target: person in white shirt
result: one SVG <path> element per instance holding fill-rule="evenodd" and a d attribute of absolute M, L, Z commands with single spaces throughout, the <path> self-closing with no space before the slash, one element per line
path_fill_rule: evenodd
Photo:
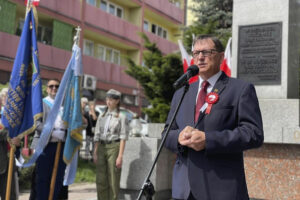
<path fill-rule="evenodd" d="M 57 149 L 58 142 L 62 142 L 62 150 L 63 148 L 66 137 L 67 130 L 62 120 L 62 107 L 54 123 L 54 126 L 48 143 L 43 152 L 39 157 L 36 162 L 35 172 L 34 177 L 34 188 L 32 188 L 30 199 L 41 200 L 48 199 L 50 188 L 51 178 L 54 165 L 56 149 Z M 38 124 L 31 147 L 35 147 L 42 131 L 44 124 L 53 105 L 54 101 L 60 82 L 56 79 L 50 79 L 47 84 L 47 90 L 48 96 L 43 99 L 43 123 Z M 60 153 L 57 173 L 54 194 L 53 199 L 57 199 L 60 191 L 63 185 L 63 181 L 66 165 L 63 159 L 63 150 Z"/>

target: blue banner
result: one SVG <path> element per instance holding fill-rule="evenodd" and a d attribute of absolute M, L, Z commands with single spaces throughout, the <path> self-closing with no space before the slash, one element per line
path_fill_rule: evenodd
<path fill-rule="evenodd" d="M 8 129 L 10 139 L 17 136 L 21 138 L 26 134 L 32 133 L 35 129 L 37 120 L 42 117 L 43 108 L 42 103 L 42 96 L 40 72 L 38 58 L 38 52 L 36 36 L 36 26 L 32 7 L 28 13 L 27 13 L 24 24 L 12 71 L 10 79 L 9 89 L 6 103 L 4 109 L 2 119 L 1 119 L 4 126 Z"/>

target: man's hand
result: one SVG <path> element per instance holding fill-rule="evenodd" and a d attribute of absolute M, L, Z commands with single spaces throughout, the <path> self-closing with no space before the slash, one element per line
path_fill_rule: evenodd
<path fill-rule="evenodd" d="M 18 147 L 19 145 L 20 147 L 21 139 L 17 137 L 15 137 L 11 139 L 11 143 L 16 146 Z"/>
<path fill-rule="evenodd" d="M 205 147 L 205 134 L 204 132 L 194 128 L 190 126 L 188 126 L 184 128 L 179 135 L 178 140 L 178 141 L 181 145 L 186 146 L 195 150 L 196 151 L 200 151 L 204 149 Z"/>
<path fill-rule="evenodd" d="M 186 126 L 180 133 L 178 139 L 179 144 L 184 145 L 182 146 L 187 146 L 192 143 L 191 142 L 190 140 L 192 136 L 192 132 L 194 129 L 194 128 L 190 126 Z"/>

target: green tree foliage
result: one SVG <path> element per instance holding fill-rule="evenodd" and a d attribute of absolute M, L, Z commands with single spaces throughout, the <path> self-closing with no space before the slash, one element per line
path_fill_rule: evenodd
<path fill-rule="evenodd" d="M 137 80 L 143 88 L 145 95 L 147 99 L 151 104 L 151 108 L 143 108 L 143 112 L 147 114 L 152 122 L 161 123 L 165 122 L 170 108 L 170 103 L 172 99 L 173 95 L 175 91 L 172 85 L 175 81 L 183 72 L 183 68 L 181 59 L 178 54 L 170 54 L 164 56 L 161 52 L 157 47 L 155 43 L 150 42 L 146 35 L 142 35 L 144 42 L 144 46 L 148 50 L 144 52 L 144 66 L 137 65 L 129 58 L 127 59 L 129 63 L 129 67 L 125 72 L 129 75 Z"/>
<path fill-rule="evenodd" d="M 191 9 L 194 13 L 200 24 L 205 24 L 210 22 L 210 21 L 214 22 L 218 22 L 217 29 L 226 29 L 231 28 L 232 24 L 232 18 L 233 0 L 194 0 L 195 4 L 195 7 L 191 8 Z"/>
<path fill-rule="evenodd" d="M 231 37 L 232 15 L 233 4 L 233 0 L 194 0 L 194 7 L 187 8 L 192 10 L 196 17 L 195 23 L 187 28 L 184 34 L 183 42 L 189 52 L 191 47 L 193 38 L 192 35 L 206 34 L 210 34 L 215 35 L 220 39 L 224 46 L 226 45 L 229 37 Z"/>

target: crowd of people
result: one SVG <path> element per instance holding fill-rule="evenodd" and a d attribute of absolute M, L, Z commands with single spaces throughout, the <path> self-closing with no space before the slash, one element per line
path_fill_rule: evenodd
<path fill-rule="evenodd" d="M 210 199 L 217 200 L 230 200 L 234 199 L 243 200 L 249 199 L 245 177 L 243 161 L 243 151 L 261 146 L 263 142 L 262 118 L 254 86 L 244 81 L 229 77 L 219 69 L 224 56 L 224 49 L 220 41 L 215 37 L 207 35 L 202 35 L 195 38 L 193 45 L 193 59 L 199 70 L 199 81 L 191 84 L 187 92 L 182 88 L 175 92 L 163 135 L 170 126 L 170 132 L 166 140 L 165 147 L 177 154 L 177 159 L 174 166 L 172 189 L 172 198 L 180 200 Z M 102 113 L 97 113 L 95 109 L 95 102 L 85 98 L 81 98 L 82 117 L 86 132 L 86 147 L 85 154 L 91 157 L 96 166 L 96 178 L 97 198 L 103 200 L 117 200 L 120 188 L 120 178 L 125 146 L 129 133 L 128 119 L 120 110 L 121 92 L 111 88 L 106 94 L 106 110 Z M 66 140 L 67 128 L 62 119 L 60 111 L 54 122 L 54 127 L 46 146 L 36 162 L 31 182 L 32 182 L 30 200 L 43 200 L 48 199 L 56 149 L 60 142 L 63 147 Z M 47 90 L 48 96 L 43 99 L 43 118 L 37 125 L 31 146 L 34 149 L 40 137 L 49 113 L 53 105 L 60 82 L 56 79 L 50 79 L 47 84 Z M 8 162 L 7 154 L 8 150 L 7 132 L 3 128 L 0 133 L 0 185 L 1 199 L 5 199 L 5 192 L 7 176 Z M 66 167 L 61 150 L 58 167 L 53 199 L 68 199 L 68 188 L 63 183 Z M 18 193 L 18 182 L 14 173 L 11 192 L 11 199 L 17 199 Z M 182 95 L 185 95 L 174 122 L 170 123 Z M 2 108 L 5 104 L 7 88 L 1 91 Z M 19 147 L 20 142 L 19 138 L 12 138 L 10 144 Z"/>
<path fill-rule="evenodd" d="M 107 92 L 106 103 L 107 107 L 106 111 L 101 115 L 95 110 L 95 101 L 89 101 L 86 97 L 81 97 L 82 117 L 86 135 L 86 146 L 85 153 L 93 159 L 97 169 L 96 174 L 96 182 L 98 198 L 110 200 L 118 198 L 121 168 L 123 155 L 125 147 L 125 142 L 128 137 L 128 121 L 124 113 L 120 113 L 120 103 L 121 93 L 116 90 L 112 89 Z M 55 120 L 51 135 L 43 152 L 38 158 L 34 167 L 31 182 L 30 200 L 43 200 L 48 199 L 53 168 L 58 143 L 62 144 L 62 150 L 66 140 L 67 132 L 67 128 L 62 119 L 62 112 L 59 112 Z M 35 149 L 39 140 L 49 113 L 53 105 L 59 87 L 60 81 L 56 79 L 50 79 L 47 84 L 47 95 L 43 100 L 43 116 L 42 120 L 38 121 L 33 137 L 31 145 L 31 149 Z M 9 148 L 8 137 L 8 133 L 3 126 L 0 132 L 0 191 L 1 199 L 5 200 L 6 187 L 8 172 L 8 154 Z M 68 186 L 64 186 L 63 182 L 66 169 L 66 165 L 63 159 L 63 151 L 61 151 L 59 157 L 53 199 L 63 200 L 68 198 Z M 17 167 L 14 164 L 13 182 L 12 180 L 10 199 L 14 200 L 18 199 L 19 190 L 18 185 Z M 8 88 L 3 88 L 0 94 L 1 102 L 1 112 L 3 112 L 7 96 Z M 11 145 L 20 146 L 20 139 L 16 138 L 11 138 Z"/>

